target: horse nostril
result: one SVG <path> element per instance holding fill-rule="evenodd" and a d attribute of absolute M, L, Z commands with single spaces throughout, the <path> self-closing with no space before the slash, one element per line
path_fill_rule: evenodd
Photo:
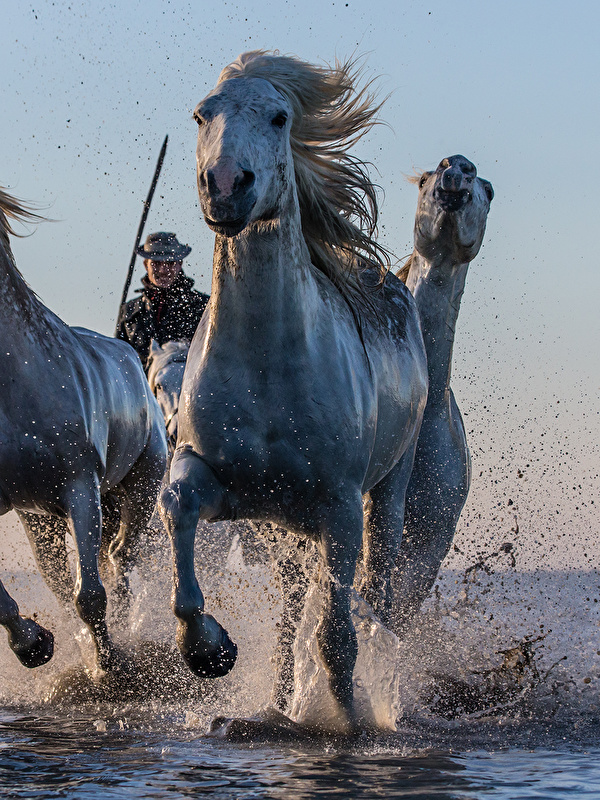
<path fill-rule="evenodd" d="M 255 181 L 255 175 L 252 171 L 244 170 L 242 172 L 242 177 L 237 179 L 235 188 L 244 189 L 248 189 L 252 187 Z"/>
<path fill-rule="evenodd" d="M 198 184 L 199 188 L 204 189 L 206 189 L 207 183 L 207 181 L 206 176 L 204 172 L 200 172 L 198 175 Z"/>
<path fill-rule="evenodd" d="M 212 196 L 219 194 L 220 192 L 213 170 L 209 170 L 205 173 L 203 173 L 204 182 L 203 186 L 208 189 L 208 193 Z"/>
<path fill-rule="evenodd" d="M 462 170 L 451 167 L 443 171 L 441 184 L 443 189 L 447 191 L 459 191 L 461 187 L 463 175 Z"/>

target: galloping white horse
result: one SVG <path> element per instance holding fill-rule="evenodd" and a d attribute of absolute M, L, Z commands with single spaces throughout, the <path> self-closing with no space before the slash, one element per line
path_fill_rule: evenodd
<path fill-rule="evenodd" d="M 415 297 L 419 311 L 427 355 L 429 382 L 428 398 L 417 446 L 414 466 L 406 496 L 405 526 L 394 581 L 394 611 L 391 627 L 401 636 L 431 590 L 442 562 L 449 551 L 460 515 L 468 494 L 471 477 L 470 458 L 462 418 L 450 386 L 452 355 L 456 324 L 469 265 L 481 248 L 493 191 L 491 183 L 478 177 L 475 165 L 459 154 L 442 160 L 435 171 L 423 173 L 415 179 L 420 188 L 414 230 L 415 249 L 399 274 Z"/>
<path fill-rule="evenodd" d="M 0 465 L 0 515 L 15 508 L 24 525 L 43 576 L 61 601 L 67 603 L 74 594 L 75 607 L 94 638 L 99 668 L 108 670 L 119 664 L 106 624 L 106 593 L 99 575 L 98 563 L 102 530 L 101 496 L 111 508 L 120 507 L 120 528 L 111 539 L 109 553 L 114 570 L 120 602 L 127 602 L 129 593 L 127 577 L 139 535 L 146 527 L 165 467 L 166 445 L 162 415 L 146 381 L 139 358 L 130 345 L 83 329 L 71 328 L 45 307 L 28 287 L 15 264 L 7 235 L 12 232 L 6 218 L 36 218 L 0 189 Z M 34 668 L 52 656 L 52 635 L 33 622 L 20 617 L 16 604 L 0 584 L 0 623 L 8 630 L 10 646 L 24 665 Z M 74 588 L 67 562 L 65 535 L 70 529 L 76 546 L 76 579 Z"/>
<path fill-rule="evenodd" d="M 208 226 L 216 233 L 211 300 L 190 347 L 181 396 L 178 440 L 170 471 L 170 484 L 161 494 L 162 515 L 171 537 L 174 560 L 173 608 L 178 620 L 178 644 L 190 668 L 200 675 L 221 676 L 232 668 L 238 651 L 225 631 L 204 609 L 204 599 L 193 571 L 196 522 L 243 518 L 274 523 L 319 544 L 326 599 L 317 631 L 318 645 L 344 725 L 354 725 L 352 678 L 357 648 L 348 601 L 364 532 L 363 496 L 371 494 L 364 546 L 366 576 L 364 584 L 385 622 L 391 605 L 390 578 L 403 530 L 404 500 L 427 393 L 427 365 L 417 309 L 408 289 L 384 268 L 385 254 L 373 239 L 378 207 L 364 164 L 346 152 L 373 124 L 377 108 L 366 90 L 356 91 L 351 63 L 327 70 L 298 60 L 257 51 L 245 54 L 222 72 L 218 85 L 194 110 L 198 124 L 197 171 L 200 205 Z"/>
<path fill-rule="evenodd" d="M 179 400 L 185 367 L 190 344 L 188 340 L 167 341 L 162 347 L 153 339 L 151 343 L 147 365 L 147 376 L 150 387 L 157 400 L 163 414 L 170 452 L 174 447 L 177 440 Z"/>

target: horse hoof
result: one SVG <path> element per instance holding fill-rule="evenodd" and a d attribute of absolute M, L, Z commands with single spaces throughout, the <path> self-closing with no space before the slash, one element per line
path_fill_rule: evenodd
<path fill-rule="evenodd" d="M 231 639 L 226 631 L 209 615 L 203 614 L 192 623 L 181 623 L 178 629 L 177 640 L 183 659 L 191 671 L 200 677 L 214 678 L 226 676 L 235 664 L 237 656 L 237 646 Z"/>
<path fill-rule="evenodd" d="M 13 647 L 13 651 L 19 660 L 25 667 L 33 669 L 47 663 L 52 658 L 54 651 L 54 637 L 52 633 L 44 628 L 36 624 L 36 638 L 33 643 L 25 647 Z"/>

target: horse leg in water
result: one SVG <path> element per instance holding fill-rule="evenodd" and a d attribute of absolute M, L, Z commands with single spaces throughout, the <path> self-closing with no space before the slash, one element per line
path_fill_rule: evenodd
<path fill-rule="evenodd" d="M 337 503 L 332 503 L 319 520 L 320 537 L 319 546 L 322 559 L 322 583 L 325 593 L 324 609 L 316 631 L 319 652 L 329 678 L 330 689 L 343 716 L 342 722 L 343 728 L 353 728 L 356 722 L 353 704 L 353 672 L 357 655 L 357 639 L 351 617 L 350 598 L 358 556 L 361 546 L 363 523 L 363 506 L 361 493 L 357 491 L 355 497 L 350 496 Z"/>
<path fill-rule="evenodd" d="M 50 660 L 53 654 L 54 640 L 52 633 L 44 628 L 34 621 L 20 616 L 17 604 L 8 593 L 0 580 L 0 624 L 7 629 L 9 645 L 24 666 L 31 668 L 37 667 L 44 664 Z"/>
<path fill-rule="evenodd" d="M 98 664 L 101 669 L 108 670 L 117 666 L 116 654 L 107 629 L 106 620 L 107 596 L 99 574 L 99 556 L 101 541 L 102 521 L 99 486 L 90 481 L 71 486 L 70 505 L 68 518 L 77 551 L 76 578 L 74 596 L 77 612 L 92 634 L 97 653 Z"/>
<path fill-rule="evenodd" d="M 458 521 L 468 493 L 470 481 L 470 458 L 465 442 L 464 426 L 458 408 L 450 391 L 450 422 L 440 419 L 426 409 L 417 447 L 413 471 L 406 493 L 405 529 L 398 557 L 394 581 L 395 631 L 399 636 L 404 634 L 434 585 L 440 567 L 451 546 Z M 447 453 L 447 458 L 440 464 L 440 453 Z M 432 464 L 440 466 L 432 470 Z"/>
<path fill-rule="evenodd" d="M 370 490 L 370 502 L 367 509 L 363 547 L 362 576 L 359 591 L 361 595 L 371 606 L 376 614 L 384 625 L 394 631 L 394 621 L 392 617 L 393 598 L 392 577 L 401 543 L 405 512 L 405 495 L 413 464 L 415 445 L 413 444 L 386 477 Z"/>
<path fill-rule="evenodd" d="M 156 454 L 157 447 L 162 451 L 162 438 L 159 442 L 152 441 L 123 480 L 119 487 L 120 513 L 120 524 L 117 534 L 109 538 L 108 555 L 113 571 L 116 606 L 114 610 L 115 622 L 122 625 L 130 608 L 132 596 L 129 583 L 130 571 L 138 558 L 140 540 L 147 529 L 149 521 L 153 513 L 156 499 L 163 476 L 161 461 Z"/>
<path fill-rule="evenodd" d="M 17 511 L 19 517 L 26 533 L 37 564 L 46 583 L 63 607 L 69 608 L 73 599 L 73 580 L 68 563 L 66 543 L 65 538 L 68 531 L 67 520 L 62 518 Z"/>
<path fill-rule="evenodd" d="M 282 556 L 276 559 L 277 578 L 279 582 L 282 598 L 282 613 L 279 626 L 275 660 L 276 673 L 272 695 L 272 702 L 277 709 L 285 711 L 294 689 L 294 654 L 293 650 L 298 626 L 303 612 L 309 577 L 302 557 L 305 553 L 306 542 L 298 542 L 297 553 Z"/>
<path fill-rule="evenodd" d="M 179 622 L 177 633 L 177 642 L 185 662 L 195 674 L 205 677 L 219 677 L 228 673 L 234 665 L 237 655 L 237 646 L 232 642 L 227 633 L 211 615 L 204 613 L 204 599 L 195 575 L 194 564 L 194 549 L 196 529 L 199 518 L 209 520 L 226 519 L 224 512 L 226 505 L 224 489 L 209 466 L 199 457 L 189 451 L 175 451 L 170 472 L 171 484 L 162 490 L 159 508 L 163 521 L 171 539 L 174 565 L 172 607 Z"/>

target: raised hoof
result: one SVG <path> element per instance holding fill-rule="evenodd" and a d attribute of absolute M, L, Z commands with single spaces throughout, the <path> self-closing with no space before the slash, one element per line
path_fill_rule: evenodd
<path fill-rule="evenodd" d="M 192 672 L 200 677 L 214 678 L 226 676 L 235 664 L 237 656 L 237 646 L 231 639 L 227 633 L 216 621 L 211 615 L 201 614 L 190 623 L 180 622 L 177 633 L 177 642 L 184 661 Z"/>
<path fill-rule="evenodd" d="M 27 668 L 35 668 L 47 663 L 52 658 L 54 651 L 54 637 L 52 633 L 44 628 L 32 622 L 36 629 L 36 638 L 34 642 L 24 647 L 20 647 L 9 640 L 10 645 L 20 662 Z"/>

